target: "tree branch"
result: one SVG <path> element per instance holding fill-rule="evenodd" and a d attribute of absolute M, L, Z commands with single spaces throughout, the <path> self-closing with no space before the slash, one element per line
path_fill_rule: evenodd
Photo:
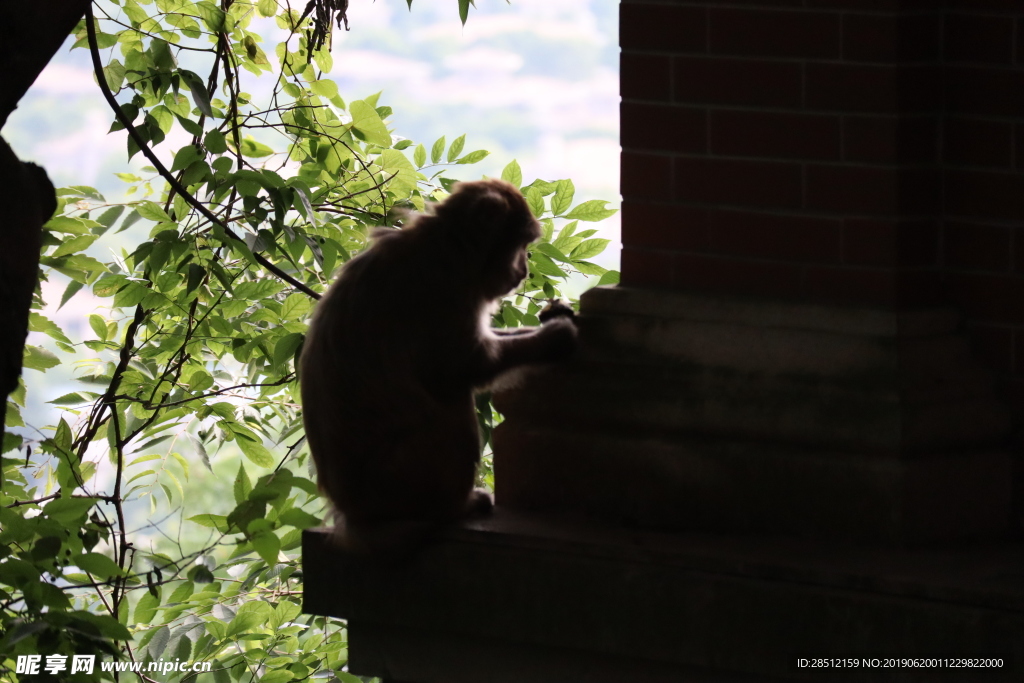
<path fill-rule="evenodd" d="M 220 227 L 229 238 L 239 242 L 243 241 L 225 223 L 220 220 L 201 202 L 188 192 L 159 159 L 122 111 L 107 83 L 100 58 L 96 36 L 92 9 L 90 4 L 86 10 L 86 24 L 94 71 L 102 93 L 118 120 L 125 128 L 143 153 L 173 190 L 182 197 L 210 222 Z M 289 275 L 258 253 L 253 252 L 254 259 L 263 267 L 298 290 L 315 299 L 319 299 L 320 295 L 303 283 Z"/>

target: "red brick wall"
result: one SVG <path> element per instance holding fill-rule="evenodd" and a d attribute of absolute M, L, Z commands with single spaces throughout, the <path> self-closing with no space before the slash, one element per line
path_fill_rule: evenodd
<path fill-rule="evenodd" d="M 621 0 L 623 283 L 897 306 L 953 301 L 965 310 L 979 351 L 995 369 L 1024 375 L 1024 0 Z"/>

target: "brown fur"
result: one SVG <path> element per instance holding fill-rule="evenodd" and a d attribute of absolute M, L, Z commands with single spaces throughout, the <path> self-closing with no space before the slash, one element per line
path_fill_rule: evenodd
<path fill-rule="evenodd" d="M 499 334 L 488 326 L 492 304 L 516 287 L 527 276 L 527 246 L 540 235 L 540 228 L 519 190 L 502 180 L 459 183 L 452 194 L 429 215 L 417 215 L 401 231 L 379 231 L 371 247 L 348 263 L 316 308 L 301 356 L 300 376 L 306 435 L 317 467 L 319 482 L 343 522 L 342 542 L 353 550 L 384 551 L 413 547 L 446 523 L 491 510 L 490 496 L 472 488 L 481 449 L 472 393 L 493 383 L 499 376 L 524 364 L 556 360 L 567 356 L 575 346 L 576 330 L 572 319 L 562 310 L 540 327 Z"/>

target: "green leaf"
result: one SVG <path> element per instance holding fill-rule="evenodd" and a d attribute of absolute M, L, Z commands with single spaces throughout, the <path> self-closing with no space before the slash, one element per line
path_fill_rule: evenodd
<path fill-rule="evenodd" d="M 325 47 L 314 54 L 314 60 L 323 73 L 328 73 L 332 71 L 333 67 L 333 58 L 329 50 Z"/>
<path fill-rule="evenodd" d="M 136 209 L 142 217 L 151 220 L 158 222 L 163 222 L 172 223 L 174 222 L 162 207 L 152 201 L 142 201 L 136 207 Z"/>
<path fill-rule="evenodd" d="M 202 282 L 206 275 L 206 270 L 202 265 L 194 263 L 189 264 L 186 289 L 186 293 L 190 293 L 198 287 Z"/>
<path fill-rule="evenodd" d="M 603 220 L 615 214 L 618 209 L 608 209 L 604 206 L 609 202 L 601 200 L 590 200 L 576 206 L 565 218 L 572 220 L 580 220 L 592 222 Z"/>
<path fill-rule="evenodd" d="M 551 201 L 551 210 L 554 216 L 560 216 L 568 210 L 572 203 L 575 192 L 575 188 L 572 180 L 558 180 L 556 192 Z"/>
<path fill-rule="evenodd" d="M 268 450 L 259 442 L 250 440 L 239 435 L 236 439 L 239 447 L 248 459 L 258 466 L 266 468 L 270 468 L 274 466 L 275 460 Z"/>
<path fill-rule="evenodd" d="M 352 126 L 364 136 L 366 140 L 374 144 L 385 146 L 391 146 L 391 137 L 386 127 L 373 106 L 362 100 L 355 100 L 350 105 L 350 113 L 352 117 Z"/>
<path fill-rule="evenodd" d="M 119 91 L 123 83 L 126 72 L 125 67 L 118 60 L 114 59 L 107 66 L 102 69 L 109 89 L 115 92 Z"/>
<path fill-rule="evenodd" d="M 314 516 L 298 508 L 291 508 L 280 514 L 279 519 L 280 523 L 302 529 L 320 526 L 322 521 Z"/>
<path fill-rule="evenodd" d="M 426 149 L 422 144 L 418 144 L 414 151 L 414 163 L 418 168 L 424 166 L 426 163 Z"/>
<path fill-rule="evenodd" d="M 470 4 L 472 4 L 472 0 L 458 0 L 459 8 L 459 12 L 460 20 L 464 26 L 468 17 L 468 13 Z"/>
<path fill-rule="evenodd" d="M 327 79 L 323 79 L 312 82 L 309 86 L 311 91 L 315 94 L 329 99 L 338 96 L 338 89 L 337 85 L 334 81 Z"/>
<path fill-rule="evenodd" d="M 80 252 L 89 247 L 99 237 L 96 235 L 81 235 L 70 239 L 61 244 L 62 245 L 49 255 L 52 259 Z"/>
<path fill-rule="evenodd" d="M 228 150 L 224 135 L 218 130 L 211 130 L 206 134 L 204 143 L 208 151 L 213 154 L 223 154 Z"/>
<path fill-rule="evenodd" d="M 122 575 L 123 571 L 111 558 L 99 553 L 89 552 L 77 557 L 69 558 L 74 565 L 87 572 L 95 576 L 105 579 Z"/>
<path fill-rule="evenodd" d="M 297 333 L 291 333 L 280 338 L 277 342 L 274 348 L 274 364 L 280 366 L 291 360 L 299 346 L 303 342 L 304 335 Z"/>
<path fill-rule="evenodd" d="M 402 152 L 392 149 L 384 149 L 381 154 L 379 162 L 385 173 L 391 180 L 388 186 L 395 194 L 406 195 L 412 192 L 417 187 L 417 174 L 410 161 Z"/>
<path fill-rule="evenodd" d="M 234 481 L 233 491 L 235 502 L 240 504 L 247 499 L 252 489 L 252 485 L 243 463 L 240 463 L 238 472 Z"/>
<path fill-rule="evenodd" d="M 524 194 L 532 213 L 538 218 L 542 216 L 545 210 L 543 195 L 534 187 L 529 187 Z"/>
<path fill-rule="evenodd" d="M 203 158 L 203 156 L 196 146 L 190 144 L 183 147 L 176 153 L 170 170 L 173 172 L 184 169 L 194 162 Z"/>
<path fill-rule="evenodd" d="M 74 281 L 70 281 L 62 296 L 58 309 L 62 308 L 74 295 L 84 287 L 84 282 Z"/>
<path fill-rule="evenodd" d="M 587 259 L 602 253 L 610 242 L 608 239 L 603 239 L 597 238 L 584 241 L 571 252 L 570 257 L 574 260 Z"/>
<path fill-rule="evenodd" d="M 257 141 L 251 137 L 246 137 L 241 143 L 240 153 L 244 156 L 256 158 L 269 156 L 274 154 L 274 150 L 270 147 Z"/>
<path fill-rule="evenodd" d="M 43 510 L 44 515 L 65 525 L 78 524 L 92 507 L 97 503 L 99 499 L 85 497 L 77 498 L 68 497 L 55 499 L 47 503 Z"/>
<path fill-rule="evenodd" d="M 268 529 L 257 533 L 251 537 L 250 541 L 257 552 L 260 556 L 267 564 L 272 566 L 277 563 L 280 550 L 280 540 L 273 532 Z M 261 522 L 266 523 L 266 520 L 258 519 L 250 523 L 249 527 L 250 533 L 254 524 Z"/>
<path fill-rule="evenodd" d="M 486 150 L 477 150 L 460 158 L 455 162 L 458 164 L 473 164 L 478 162 L 487 157 L 491 153 Z"/>
<path fill-rule="evenodd" d="M 573 264 L 580 272 L 586 275 L 603 275 L 609 271 L 601 266 L 587 261 L 578 261 Z"/>
<path fill-rule="evenodd" d="M 67 405 L 81 405 L 90 401 L 86 398 L 75 392 L 71 392 L 63 395 L 57 398 L 47 402 L 47 403 L 60 406 Z"/>
<path fill-rule="evenodd" d="M 45 229 L 52 232 L 59 232 L 83 235 L 88 233 L 89 229 L 87 224 L 81 220 L 67 216 L 55 216 L 48 221 L 44 226 Z"/>
<path fill-rule="evenodd" d="M 514 158 L 510 163 L 506 165 L 501 174 L 501 178 L 514 185 L 518 188 L 522 186 L 522 172 L 520 166 Z"/>
<path fill-rule="evenodd" d="M 259 0 L 257 6 L 259 13 L 264 17 L 271 17 L 275 16 L 278 10 L 278 6 L 276 0 Z"/>
<path fill-rule="evenodd" d="M 280 317 L 282 321 L 295 320 L 304 320 L 312 310 L 313 302 L 306 294 L 296 292 L 288 296 L 283 303 L 281 308 Z"/>
<path fill-rule="evenodd" d="M 108 332 L 107 323 L 102 317 L 96 314 L 91 314 L 89 317 L 90 326 L 99 340 L 106 341 Z"/>
<path fill-rule="evenodd" d="M 195 5 L 204 22 L 211 32 L 219 32 L 225 30 L 225 13 L 220 7 L 207 0 L 202 0 Z"/>
<path fill-rule="evenodd" d="M 445 136 L 442 136 L 434 142 L 431 151 L 431 162 L 436 165 L 441 160 L 446 144 Z"/>
<path fill-rule="evenodd" d="M 146 591 L 139 600 L 135 608 L 134 615 L 134 621 L 139 624 L 148 624 L 152 623 L 157 611 L 161 606 L 159 598 Z"/>
<path fill-rule="evenodd" d="M 39 313 L 31 311 L 29 321 L 29 331 L 42 332 L 61 343 L 70 346 L 71 341 L 57 325 L 52 321 Z"/>
<path fill-rule="evenodd" d="M 179 70 L 179 75 L 191 92 L 197 108 L 205 115 L 209 117 L 213 117 L 213 112 L 211 106 L 210 96 L 203 81 L 196 73 L 186 70 Z M 206 5 L 212 4 L 207 2 Z"/>
<path fill-rule="evenodd" d="M 24 367 L 42 371 L 56 366 L 60 364 L 60 360 L 51 352 L 44 348 L 26 344 L 24 349 L 23 362 Z"/>
<path fill-rule="evenodd" d="M 619 271 L 609 270 L 602 275 L 598 283 L 598 286 L 609 285 L 617 285 L 620 281 L 620 275 Z"/>
<path fill-rule="evenodd" d="M 450 163 L 455 161 L 461 153 L 465 143 L 465 133 L 453 141 L 447 153 L 447 161 Z"/>
<path fill-rule="evenodd" d="M 549 257 L 542 253 L 534 252 L 531 257 L 530 262 L 536 272 L 553 277 L 565 277 L 566 275 Z"/>
<path fill-rule="evenodd" d="M 123 205 L 118 205 L 109 208 L 105 211 L 96 219 L 98 223 L 107 228 L 110 228 L 117 220 L 124 211 L 126 207 Z"/>
<path fill-rule="evenodd" d="M 207 513 L 189 517 L 188 520 L 205 527 L 216 529 L 221 532 L 227 532 L 229 528 L 226 516 Z"/>
<path fill-rule="evenodd" d="M 570 262 L 570 259 L 557 248 L 551 244 L 542 242 L 533 245 L 532 249 L 544 254 L 556 260 L 564 262 Z"/>

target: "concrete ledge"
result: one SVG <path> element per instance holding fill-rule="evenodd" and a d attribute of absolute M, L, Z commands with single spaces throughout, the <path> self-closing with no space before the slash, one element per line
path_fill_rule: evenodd
<path fill-rule="evenodd" d="M 1018 681 L 1024 676 L 1024 547 L 1005 544 L 939 551 L 870 550 L 787 539 L 669 535 L 612 528 L 513 513 L 499 508 L 495 517 L 455 530 L 405 564 L 354 558 L 331 547 L 323 530 L 304 532 L 305 612 L 348 618 L 351 672 L 419 683 L 659 683 L 670 681 Z M 796 667 L 797 657 L 947 657 L 1002 656 L 1005 667 L 964 675 L 963 669 L 896 669 L 816 670 Z"/>
<path fill-rule="evenodd" d="M 579 352 L 568 362 L 526 374 L 519 385 L 495 393 L 495 405 L 507 418 L 494 432 L 494 459 L 500 503 L 511 508 L 538 511 L 574 511 L 655 528 L 740 533 L 758 532 L 903 545 L 998 536 L 1010 530 L 1013 474 L 1006 446 L 1010 431 L 1009 410 L 993 393 L 992 375 L 974 362 L 955 313 L 942 309 L 900 312 L 615 287 L 587 291 L 581 303 Z"/>

